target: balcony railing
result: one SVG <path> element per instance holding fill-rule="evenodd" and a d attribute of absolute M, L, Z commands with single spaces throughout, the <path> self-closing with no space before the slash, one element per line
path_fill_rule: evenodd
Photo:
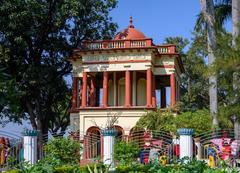
<path fill-rule="evenodd" d="M 153 47 L 157 48 L 159 53 L 162 54 L 167 54 L 176 53 L 176 49 L 175 45 L 163 45 L 157 46 L 153 45 L 152 40 L 153 39 L 144 39 L 140 40 L 118 40 L 100 41 L 84 41 L 82 45 L 82 48 L 85 50 L 98 50 L 111 49 L 115 49 L 134 48 L 140 48 L 149 47 Z"/>

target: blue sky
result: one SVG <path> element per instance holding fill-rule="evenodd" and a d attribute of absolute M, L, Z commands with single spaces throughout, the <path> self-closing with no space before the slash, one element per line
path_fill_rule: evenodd
<path fill-rule="evenodd" d="M 111 14 L 114 22 L 118 23 L 119 26 L 119 30 L 123 29 L 127 27 L 129 23 L 129 17 L 132 16 L 134 26 L 145 34 L 145 36 L 152 38 L 155 44 L 161 44 L 165 38 L 171 36 L 181 36 L 190 39 L 191 37 L 191 33 L 193 30 L 196 19 L 200 11 L 200 7 L 199 0 L 119 0 L 117 8 L 112 11 Z"/>

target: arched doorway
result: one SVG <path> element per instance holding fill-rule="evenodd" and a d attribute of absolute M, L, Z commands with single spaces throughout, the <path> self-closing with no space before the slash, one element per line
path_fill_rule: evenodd
<path fill-rule="evenodd" d="M 98 127 L 92 126 L 94 127 L 90 127 L 87 131 L 86 136 L 87 136 L 85 140 L 88 140 L 85 143 L 86 146 L 85 150 L 87 154 L 87 158 L 95 158 L 101 155 L 101 142 L 100 137 L 101 139 L 100 133 L 100 129 Z"/>
<path fill-rule="evenodd" d="M 142 78 L 140 78 L 137 83 L 137 106 L 145 106 L 146 104 L 146 79 Z"/>

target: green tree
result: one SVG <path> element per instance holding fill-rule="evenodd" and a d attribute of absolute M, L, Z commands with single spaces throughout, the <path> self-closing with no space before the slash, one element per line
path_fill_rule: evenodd
<path fill-rule="evenodd" d="M 111 22 L 108 12 L 116 6 L 116 0 L 63 0 L 57 1 L 51 0 L 47 1 L 39 0 L 24 1 L 20 0 L 15 0 L 11 1 L 0 1 L 0 44 L 3 50 L 8 50 L 9 60 L 1 62 L 1 66 L 5 66 L 7 73 L 16 81 L 15 85 L 16 91 L 14 95 L 15 100 L 19 101 L 18 108 L 13 114 L 9 115 L 18 120 L 25 118 L 29 119 L 33 128 L 40 131 L 40 139 L 43 134 L 47 134 L 48 130 L 53 124 L 57 126 L 56 120 L 56 116 L 63 116 L 62 112 L 70 105 L 64 103 L 65 108 L 58 109 L 58 104 L 62 104 L 63 100 L 69 100 L 70 94 L 70 89 L 63 78 L 71 72 L 71 67 L 70 63 L 66 61 L 66 57 L 70 56 L 72 50 L 81 44 L 82 40 L 93 39 L 110 38 L 116 30 L 116 24 Z"/>
<path fill-rule="evenodd" d="M 205 64 L 204 58 L 206 55 L 206 47 L 204 46 L 206 42 L 204 37 L 202 33 L 194 33 L 194 39 L 190 45 L 188 40 L 180 37 L 170 37 L 166 38 L 164 42 L 168 44 L 174 44 L 177 46 L 177 50 L 180 54 L 182 59 L 185 71 L 180 77 L 181 81 L 180 90 L 181 96 L 180 101 L 180 105 L 181 111 L 194 111 L 198 109 L 208 108 L 209 106 L 208 85 L 205 84 L 207 83 L 206 72 L 207 67 Z"/>

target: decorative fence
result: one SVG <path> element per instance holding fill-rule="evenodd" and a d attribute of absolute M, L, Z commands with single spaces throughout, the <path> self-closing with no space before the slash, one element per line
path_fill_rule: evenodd
<path fill-rule="evenodd" d="M 86 134 L 72 133 L 68 136 L 82 143 L 83 149 L 81 153 L 81 164 L 85 164 L 90 162 L 94 162 L 99 159 L 108 165 L 115 162 L 113 155 L 114 151 L 114 145 L 118 140 L 122 141 L 131 142 L 137 145 L 140 149 L 138 158 L 134 158 L 143 164 L 148 164 L 151 159 L 151 154 L 158 153 L 159 160 L 164 164 L 171 163 L 172 160 L 187 157 L 205 161 L 212 167 L 217 166 L 219 160 L 224 160 L 230 166 L 240 166 L 240 156 L 239 154 L 240 142 L 234 138 L 234 131 L 231 129 L 218 130 L 207 132 L 203 134 L 195 136 L 193 129 L 178 129 L 178 135 L 175 136 L 170 133 L 162 131 L 155 131 L 135 130 L 130 132 L 129 135 L 117 134 L 115 129 L 96 132 Z M 24 161 L 27 161 L 32 164 L 35 164 L 38 159 L 44 157 L 43 149 L 42 148 L 37 141 L 37 131 L 26 131 L 23 137 L 14 137 L 9 134 L 4 134 L 0 132 L 0 170 L 6 170 Z M 50 140 L 47 137 L 44 141 Z"/>

